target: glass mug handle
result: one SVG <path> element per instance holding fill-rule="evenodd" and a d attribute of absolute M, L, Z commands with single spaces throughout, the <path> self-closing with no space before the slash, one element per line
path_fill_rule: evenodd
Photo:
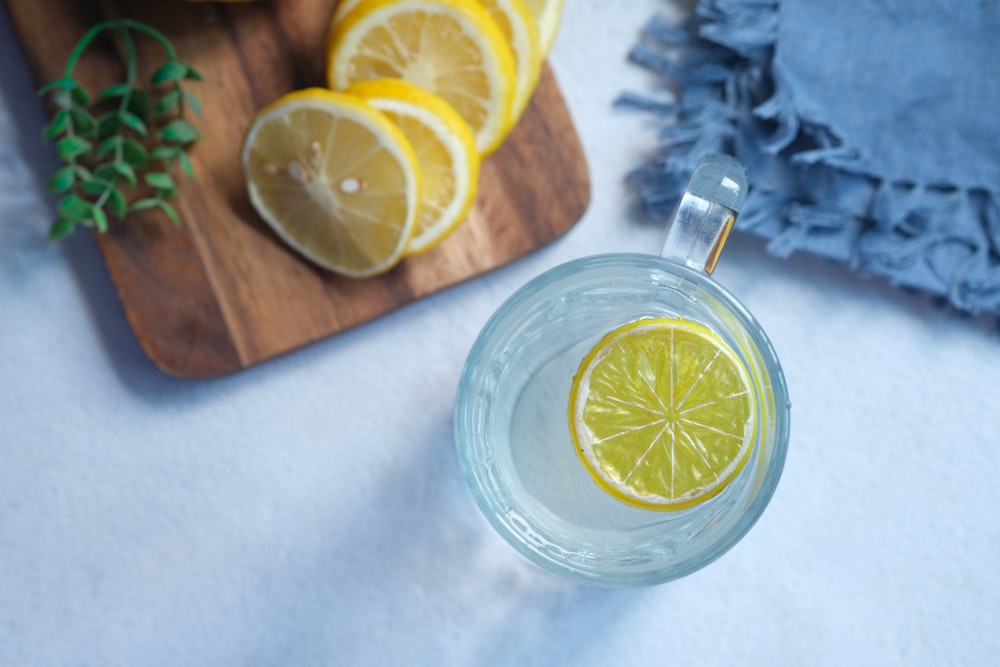
<path fill-rule="evenodd" d="M 748 184 L 746 167 L 730 155 L 711 154 L 703 157 L 694 171 L 668 225 L 666 240 L 661 252 L 661 256 L 707 274 L 713 273 L 718 258 L 746 197 Z"/>

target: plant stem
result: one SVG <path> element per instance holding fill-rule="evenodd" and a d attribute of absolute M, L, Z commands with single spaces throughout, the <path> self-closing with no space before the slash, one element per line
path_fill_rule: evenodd
<path fill-rule="evenodd" d="M 96 226 L 101 233 L 107 230 L 108 214 L 103 208 L 110 204 L 112 214 L 122 218 L 132 211 L 159 207 L 174 223 L 179 217 L 166 200 L 175 196 L 175 186 L 170 173 L 179 162 L 189 176 L 191 169 L 184 146 L 200 136 L 184 119 L 187 103 L 180 79 L 201 79 L 196 70 L 180 60 L 176 50 L 164 34 L 154 28 L 133 20 L 123 18 L 101 22 L 90 28 L 76 44 L 65 65 L 63 77 L 43 86 L 39 93 L 51 92 L 62 116 L 52 122 L 42 135 L 47 139 L 65 138 L 58 143 L 60 155 L 69 169 L 52 180 L 54 190 L 67 194 L 59 205 L 60 215 L 53 224 L 50 236 L 60 238 L 71 232 L 75 225 Z M 113 32 L 123 49 L 125 81 L 110 87 L 97 96 L 97 103 L 117 97 L 116 109 L 96 119 L 88 109 L 92 99 L 82 84 L 73 78 L 73 72 L 87 50 L 104 31 Z M 169 115 L 170 106 L 176 105 L 176 119 L 158 127 L 150 108 L 150 96 L 141 86 L 136 34 L 146 35 L 160 44 L 168 60 L 151 78 L 152 88 L 168 81 L 171 99 L 157 114 Z M 118 185 L 136 186 L 143 181 L 154 189 L 152 195 L 130 203 Z M 163 162 L 162 171 L 150 171 L 150 156 L 158 153 Z M 107 153 L 108 141 L 113 142 L 112 161 L 101 161 Z M 151 150 L 142 145 L 142 140 L 161 142 Z M 91 172 L 84 164 L 95 166 Z M 129 131 L 139 138 L 129 138 Z"/>
<path fill-rule="evenodd" d="M 126 76 L 126 82 L 130 87 L 134 87 L 137 77 L 137 56 L 134 41 L 129 30 L 123 28 L 118 31 L 125 46 L 126 52 L 126 65 L 127 69 Z"/>
<path fill-rule="evenodd" d="M 69 56 L 64 71 L 64 78 L 70 78 L 81 56 L 93 40 L 101 33 L 106 30 L 119 30 L 126 34 L 131 30 L 141 32 L 151 37 L 161 45 L 170 60 L 177 60 L 176 50 L 164 34 L 151 27 L 131 19 L 113 19 L 96 24 L 83 36 Z M 126 48 L 131 50 L 129 56 L 130 73 L 134 78 L 134 46 L 130 36 L 126 42 Z"/>

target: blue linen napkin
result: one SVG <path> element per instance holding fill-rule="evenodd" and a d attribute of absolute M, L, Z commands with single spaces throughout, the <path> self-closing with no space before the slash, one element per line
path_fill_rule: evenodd
<path fill-rule="evenodd" d="M 648 110 L 671 118 L 661 132 L 663 150 L 652 162 L 631 173 L 647 210 L 654 215 L 668 215 L 700 155 L 710 151 L 729 152 L 748 164 L 751 190 L 737 227 L 767 238 L 770 251 L 785 258 L 798 249 L 848 263 L 858 270 L 888 277 L 893 283 L 942 295 L 957 308 L 971 312 L 1000 313 L 1000 49 L 1000 0 L 884 0 L 856 3 L 821 0 L 700 0 L 689 22 L 678 27 L 654 17 L 631 55 L 633 60 L 658 72 L 677 91 L 667 103 L 646 95 L 624 94 L 618 104 Z"/>

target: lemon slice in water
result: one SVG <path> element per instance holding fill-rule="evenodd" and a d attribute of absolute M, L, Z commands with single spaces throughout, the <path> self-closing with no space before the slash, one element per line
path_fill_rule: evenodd
<path fill-rule="evenodd" d="M 622 502 L 647 510 L 678 510 L 692 507 L 720 493 L 737 475 L 747 461 L 753 444 L 755 406 L 750 377 L 735 353 L 718 335 L 698 323 L 681 319 L 653 318 L 630 322 L 605 335 L 582 362 L 572 384 L 569 402 L 569 422 L 572 438 L 581 461 L 600 488 Z"/>

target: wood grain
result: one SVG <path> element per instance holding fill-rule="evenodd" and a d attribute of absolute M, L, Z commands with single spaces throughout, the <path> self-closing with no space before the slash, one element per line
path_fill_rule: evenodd
<path fill-rule="evenodd" d="M 281 242 L 254 213 L 247 197 L 238 155 L 243 136 L 257 109 L 290 90 L 324 84 L 323 47 L 336 0 L 283 0 L 245 4 L 195 4 L 172 0 L 5 0 L 6 7 L 32 73 L 39 84 L 60 76 L 71 47 L 89 27 L 104 18 L 126 16 L 148 23 L 168 35 L 184 59 L 194 64 L 206 78 L 195 89 L 203 101 L 204 115 L 194 120 L 206 138 L 191 151 L 198 180 L 182 182 L 176 207 L 184 225 L 177 229 L 159 213 L 149 212 L 112 224 L 112 231 L 97 240 L 132 329 L 151 360 L 166 373 L 182 377 L 210 377 L 239 370 L 358 325 L 398 307 L 503 265 L 559 237 L 581 217 L 589 202 L 589 173 L 580 143 L 551 69 L 546 65 L 532 102 L 503 146 L 482 164 L 479 196 L 467 220 L 449 239 L 428 253 L 407 259 L 386 275 L 362 280 L 337 277 L 302 259 Z M 96 43 L 77 67 L 77 77 L 93 92 L 123 79 L 123 65 L 118 45 L 110 39 Z M 141 69 L 146 77 L 163 60 L 155 43 L 139 40 Z"/>

